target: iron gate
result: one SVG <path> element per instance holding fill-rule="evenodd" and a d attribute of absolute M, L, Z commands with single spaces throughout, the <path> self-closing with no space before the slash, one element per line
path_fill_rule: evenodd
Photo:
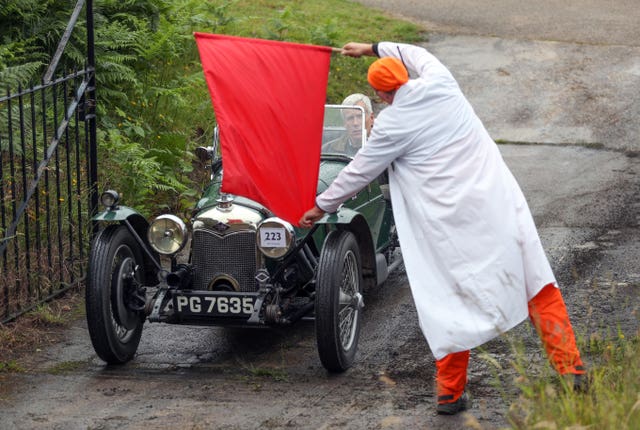
<path fill-rule="evenodd" d="M 78 284 L 83 280 L 89 242 L 93 228 L 89 219 L 97 206 L 97 180 L 94 41 L 92 0 L 78 0 L 57 50 L 40 84 L 29 88 L 5 89 L 0 97 L 0 237 L 0 321 L 6 322 Z M 83 8 L 85 9 L 87 38 L 86 63 L 76 70 L 58 75 L 55 70 Z"/>

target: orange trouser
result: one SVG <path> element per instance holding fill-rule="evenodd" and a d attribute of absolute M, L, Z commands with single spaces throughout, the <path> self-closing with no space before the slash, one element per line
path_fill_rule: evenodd
<path fill-rule="evenodd" d="M 550 361 L 559 374 L 581 374 L 585 372 L 575 340 L 574 334 L 561 293 L 553 284 L 547 284 L 528 304 L 529 316 L 547 352 Z M 436 376 L 438 403 L 448 403 L 457 400 L 463 392 L 467 379 L 467 370 L 469 359 L 469 351 L 462 351 L 447 355 L 442 359 L 436 361 Z"/>

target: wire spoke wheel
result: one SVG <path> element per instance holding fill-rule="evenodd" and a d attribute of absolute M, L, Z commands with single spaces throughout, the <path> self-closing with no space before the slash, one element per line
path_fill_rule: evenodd
<path fill-rule="evenodd" d="M 353 234 L 345 231 L 333 231 L 327 237 L 323 246 L 318 266 L 315 312 L 316 320 L 316 335 L 321 362 L 326 369 L 333 372 L 343 372 L 352 366 L 357 349 L 363 304 L 363 300 L 361 292 L 362 280 L 360 256 L 359 249 Z"/>
<path fill-rule="evenodd" d="M 356 258 L 353 252 L 349 251 L 344 255 L 344 263 L 341 284 L 340 282 L 339 303 L 338 319 L 340 334 L 340 339 L 344 349 L 349 349 L 354 339 L 355 335 L 356 321 L 360 310 L 358 309 L 360 294 L 358 290 L 359 286 L 359 269 L 357 266 Z"/>
<path fill-rule="evenodd" d="M 90 337 L 96 353 L 101 359 L 110 364 L 121 364 L 130 361 L 137 351 L 144 321 L 144 314 L 128 306 L 140 280 L 137 268 L 142 265 L 142 250 L 125 227 L 120 225 L 111 225 L 99 233 L 92 244 L 87 280 L 86 299 L 86 313 Z"/>

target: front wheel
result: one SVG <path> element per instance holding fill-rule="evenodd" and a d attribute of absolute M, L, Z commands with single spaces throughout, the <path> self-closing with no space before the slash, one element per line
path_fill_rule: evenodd
<path fill-rule="evenodd" d="M 331 372 L 342 372 L 348 369 L 353 363 L 356 352 L 360 329 L 363 300 L 361 293 L 362 279 L 360 253 L 355 237 L 351 232 L 343 231 L 331 231 L 327 237 L 322 249 L 318 265 L 316 284 L 315 313 L 316 334 L 319 356 L 324 367 Z"/>
<path fill-rule="evenodd" d="M 140 341 L 144 320 L 144 312 L 133 309 L 132 304 L 136 299 L 141 276 L 139 269 L 143 264 L 141 248 L 125 227 L 121 225 L 111 225 L 99 233 L 92 245 L 89 263 L 86 292 L 86 315 L 90 337 L 97 355 L 108 364 L 122 364 L 132 359 L 136 352 Z"/>

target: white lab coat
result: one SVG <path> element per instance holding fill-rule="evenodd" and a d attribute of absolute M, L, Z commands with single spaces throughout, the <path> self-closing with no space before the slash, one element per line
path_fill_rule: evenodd
<path fill-rule="evenodd" d="M 379 114 L 367 143 L 324 193 L 316 198 L 317 207 L 333 213 L 342 202 L 361 189 L 388 167 L 392 205 L 407 274 L 418 313 L 420 326 L 436 359 L 440 359 L 449 353 L 467 350 L 480 345 L 515 326 L 528 316 L 527 303 L 547 284 L 556 282 L 542 246 L 525 198 L 497 148 L 450 73 L 437 59 L 422 47 L 381 41 L 378 45 L 378 55 L 401 58 L 412 76 L 417 76 L 398 89 L 392 105 Z"/>

